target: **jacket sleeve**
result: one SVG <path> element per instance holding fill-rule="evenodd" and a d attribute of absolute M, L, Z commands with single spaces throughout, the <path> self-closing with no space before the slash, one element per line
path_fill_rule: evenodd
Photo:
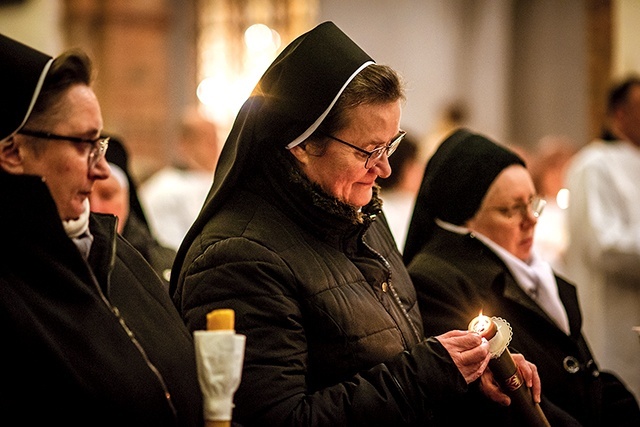
<path fill-rule="evenodd" d="M 259 245 L 243 238 L 233 238 L 216 243 L 190 265 L 178 289 L 181 313 L 190 330 L 204 329 L 206 313 L 215 308 L 233 308 L 236 313 L 236 330 L 247 337 L 242 379 L 235 398 L 234 420 L 244 425 L 295 426 L 380 425 L 427 425 L 434 411 L 443 401 L 457 398 L 466 391 L 466 383 L 446 351 L 435 339 L 425 340 L 410 350 L 399 354 L 391 360 L 375 365 L 341 382 L 319 390 L 309 390 L 306 378 L 309 369 L 308 344 L 305 334 L 305 318 L 299 302 L 301 297 L 294 276 L 278 255 Z"/>
<path fill-rule="evenodd" d="M 454 329 L 466 330 L 471 319 L 475 318 L 483 308 L 488 312 L 486 307 L 482 307 L 481 298 L 473 284 L 473 280 L 465 275 L 459 270 L 449 266 L 444 260 L 427 258 L 422 254 L 418 254 L 408 267 L 409 273 L 416 289 L 419 304 L 423 319 L 423 325 L 426 335 L 438 335 Z"/>

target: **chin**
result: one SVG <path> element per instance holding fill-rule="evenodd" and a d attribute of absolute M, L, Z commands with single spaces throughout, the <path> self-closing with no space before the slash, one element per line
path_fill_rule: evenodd
<path fill-rule="evenodd" d="M 84 211 L 84 209 L 83 208 L 80 208 L 76 209 L 71 209 L 65 213 L 63 217 L 64 221 L 77 220 L 79 219 Z"/>
<path fill-rule="evenodd" d="M 532 254 L 530 250 L 526 251 L 523 251 L 516 255 L 518 258 L 526 263 L 527 263 L 531 260 L 532 256 Z"/>
<path fill-rule="evenodd" d="M 370 189 L 367 193 L 363 194 L 359 194 L 354 197 L 350 198 L 351 199 L 347 202 L 350 204 L 357 207 L 362 207 L 366 205 L 371 201 L 372 197 L 372 192 Z"/>

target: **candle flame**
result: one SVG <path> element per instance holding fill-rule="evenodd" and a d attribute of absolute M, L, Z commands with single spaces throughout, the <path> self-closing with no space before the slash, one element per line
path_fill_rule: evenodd
<path fill-rule="evenodd" d="M 482 309 L 480 310 L 479 315 L 471 321 L 470 326 L 469 324 L 469 329 L 479 334 L 484 333 L 490 327 L 491 323 L 491 319 L 487 316 L 483 315 Z"/>

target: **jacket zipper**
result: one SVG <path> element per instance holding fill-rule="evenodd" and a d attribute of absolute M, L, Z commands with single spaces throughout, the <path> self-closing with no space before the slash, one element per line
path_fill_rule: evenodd
<path fill-rule="evenodd" d="M 370 246 L 362 239 L 363 244 L 376 256 L 382 261 L 388 272 L 387 289 L 392 294 L 392 299 L 401 312 L 404 318 L 409 325 L 416 339 L 416 343 L 420 343 L 423 339 L 401 301 L 399 296 L 392 283 L 391 278 L 391 266 L 384 256 Z M 396 377 L 392 374 L 391 378 L 407 403 L 409 401 L 408 395 Z M 387 292 L 386 291 L 383 286 L 383 292 Z"/>
<path fill-rule="evenodd" d="M 102 300 L 105 304 L 116 317 L 119 323 L 131 341 L 138 350 L 149 368 L 159 381 L 164 393 L 166 401 L 176 422 L 178 421 L 177 411 L 173 402 L 167 385 L 162 375 L 149 358 L 146 352 L 135 336 L 133 332 L 126 323 L 125 319 L 121 316 L 118 308 L 110 303 L 104 294 L 88 262 L 85 260 L 88 269 L 92 280 L 93 285 L 96 289 Z M 115 238 L 111 249 L 109 266 L 113 268 L 115 256 Z M 107 276 L 107 280 L 110 281 L 110 271 Z"/>
<path fill-rule="evenodd" d="M 419 333 L 415 325 L 411 319 L 406 309 L 402 303 L 399 296 L 392 283 L 391 276 L 391 267 L 389 263 L 384 256 L 383 256 L 369 245 L 362 239 L 363 244 L 376 256 L 381 260 L 388 272 L 387 287 L 390 292 L 392 299 L 397 307 L 400 311 L 404 318 L 410 326 L 415 338 L 416 338 L 416 342 L 421 342 L 423 338 Z"/>

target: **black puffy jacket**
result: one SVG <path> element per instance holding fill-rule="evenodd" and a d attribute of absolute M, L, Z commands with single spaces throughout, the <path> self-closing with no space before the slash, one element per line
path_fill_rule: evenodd
<path fill-rule="evenodd" d="M 441 402 L 459 397 L 468 387 L 446 351 L 435 339 L 424 340 L 415 291 L 383 217 L 377 197 L 359 213 L 329 197 L 291 170 L 289 178 L 264 173 L 242 185 L 210 219 L 188 250 L 174 295 L 174 301 L 190 330 L 205 329 L 205 314 L 215 308 L 233 308 L 236 313 L 236 330 L 247 337 L 242 381 L 235 397 L 234 421 L 242 424 L 267 426 L 428 425 Z"/>

